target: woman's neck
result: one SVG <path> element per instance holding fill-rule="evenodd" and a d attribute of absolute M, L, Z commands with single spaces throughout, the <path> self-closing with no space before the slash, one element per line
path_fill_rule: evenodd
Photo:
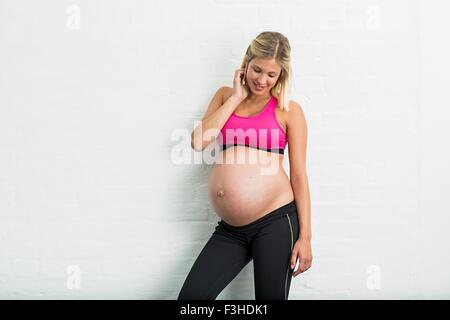
<path fill-rule="evenodd" d="M 249 94 L 245 99 L 246 102 L 250 104 L 257 104 L 265 102 L 269 99 L 271 98 L 270 92 L 268 95 L 262 97 L 262 96 L 255 95 Z"/>

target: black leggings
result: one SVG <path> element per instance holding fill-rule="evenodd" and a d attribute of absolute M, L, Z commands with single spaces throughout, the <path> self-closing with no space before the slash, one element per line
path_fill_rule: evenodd
<path fill-rule="evenodd" d="M 252 259 L 254 268 L 255 300 L 287 300 L 293 271 L 290 267 L 291 250 L 299 235 L 299 227 L 295 200 L 276 209 L 259 219 L 244 226 L 231 226 L 222 220 L 218 222 L 212 235 L 198 256 L 186 278 L 177 300 L 214 300 L 222 291 Z"/>

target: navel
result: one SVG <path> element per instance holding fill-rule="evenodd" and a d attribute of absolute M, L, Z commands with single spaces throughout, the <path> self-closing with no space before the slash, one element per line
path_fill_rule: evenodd
<path fill-rule="evenodd" d="M 224 191 L 223 190 L 219 190 L 217 193 L 218 198 L 219 197 L 223 197 L 224 195 Z"/>

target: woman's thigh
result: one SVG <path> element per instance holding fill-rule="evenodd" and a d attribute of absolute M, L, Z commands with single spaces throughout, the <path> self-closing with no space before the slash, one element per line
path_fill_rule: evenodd
<path fill-rule="evenodd" d="M 280 300 L 287 300 L 289 292 L 292 275 L 292 271 L 290 268 L 290 259 L 293 246 L 298 237 L 298 220 L 296 211 L 288 212 L 277 220 L 262 228 L 255 237 L 253 242 L 254 279 L 255 283 L 255 300 L 267 299 Z"/>
<path fill-rule="evenodd" d="M 245 244 L 239 240 L 226 235 L 226 232 L 219 225 L 200 253 L 193 265 L 183 285 L 178 297 L 179 300 L 194 299 L 202 299 L 211 300 L 216 299 L 217 295 L 222 291 L 251 260 L 251 253 Z"/>

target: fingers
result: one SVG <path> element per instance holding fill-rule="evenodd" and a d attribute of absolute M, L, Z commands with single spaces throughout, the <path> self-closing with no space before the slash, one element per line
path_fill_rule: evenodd
<path fill-rule="evenodd" d="M 245 71 L 243 68 L 239 68 L 241 69 L 236 69 L 235 72 L 235 79 L 238 79 L 241 84 L 243 84 L 243 82 L 245 78 L 246 77 L 242 78 L 241 79 L 241 75 L 246 72 Z"/>
<path fill-rule="evenodd" d="M 297 254 L 295 253 L 294 252 L 291 258 L 291 262 L 290 263 L 291 269 L 294 269 L 297 261 Z M 300 266 L 299 266 L 296 271 L 294 270 L 293 276 L 296 277 L 299 273 L 303 272 L 299 269 L 301 269 Z"/>
<path fill-rule="evenodd" d="M 308 270 L 311 266 L 312 260 L 310 259 L 306 259 L 300 259 L 300 262 L 299 266 L 295 272 L 294 270 L 293 277 L 295 277 L 301 273 L 302 273 Z M 291 267 L 292 265 L 292 259 L 291 261 Z M 294 265 L 295 267 L 295 262 Z"/>
<path fill-rule="evenodd" d="M 293 269 L 295 267 L 297 259 L 297 254 L 295 253 L 293 253 L 291 257 L 290 264 L 291 269 Z"/>

